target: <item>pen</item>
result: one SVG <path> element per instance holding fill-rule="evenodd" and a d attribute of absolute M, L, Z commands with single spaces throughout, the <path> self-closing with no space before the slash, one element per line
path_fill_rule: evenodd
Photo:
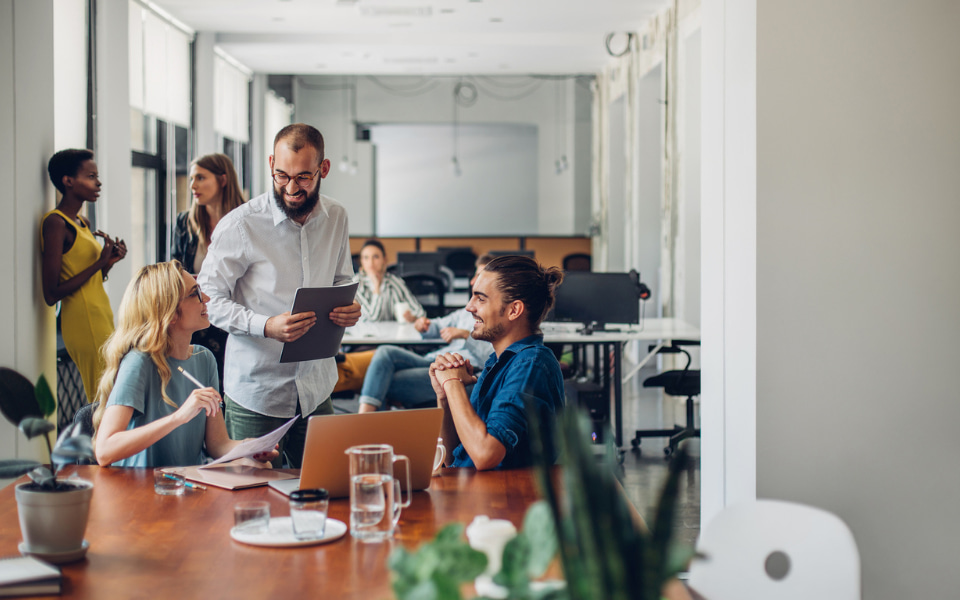
<path fill-rule="evenodd" d="M 187 487 L 192 488 L 203 490 L 207 489 L 205 485 L 193 483 L 189 481 L 184 481 L 184 485 Z M 170 479 L 177 480 L 178 478 L 170 474 L 164 474 L 165 477 Z"/>
<path fill-rule="evenodd" d="M 180 366 L 176 368 L 189 380 L 193 383 L 199 388 L 203 388 L 207 387 L 198 380 L 188 372 Z"/>

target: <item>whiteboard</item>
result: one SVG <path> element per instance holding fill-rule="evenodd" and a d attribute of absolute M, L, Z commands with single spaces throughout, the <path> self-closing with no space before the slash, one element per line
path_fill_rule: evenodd
<path fill-rule="evenodd" d="M 538 143 L 536 126 L 523 124 L 459 124 L 457 131 L 460 174 L 455 174 L 452 160 L 454 152 L 454 130 L 452 124 L 385 124 L 370 126 L 371 140 L 376 148 L 375 198 L 376 234 L 384 237 L 433 236 L 529 235 L 538 233 Z"/>

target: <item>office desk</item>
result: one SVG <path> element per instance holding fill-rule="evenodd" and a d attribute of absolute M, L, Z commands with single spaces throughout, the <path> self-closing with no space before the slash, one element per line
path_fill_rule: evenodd
<path fill-rule="evenodd" d="M 140 597 L 191 598 L 359 598 L 375 600 L 393 598 L 386 561 L 394 544 L 415 548 L 451 521 L 467 524 L 478 514 L 507 519 L 519 527 L 528 506 L 539 497 L 532 469 L 480 472 L 470 469 L 444 469 L 443 476 L 434 478 L 428 491 L 415 493 L 412 505 L 403 511 L 395 541 L 371 545 L 355 541 L 349 533 L 336 542 L 301 548 L 268 548 L 243 545 L 230 539 L 234 502 L 250 500 L 268 500 L 273 516 L 288 516 L 287 498 L 265 486 L 233 492 L 214 488 L 177 497 L 155 495 L 151 469 L 67 467 L 95 483 L 86 538 L 91 545 L 85 560 L 63 566 L 63 598 L 123 598 Z M 17 555 L 20 536 L 13 483 L 0 491 L 0 556 Z M 345 499 L 330 501 L 330 516 L 349 524 L 349 502 Z"/>
<path fill-rule="evenodd" d="M 604 359 L 612 355 L 612 364 L 608 370 L 605 359 L 598 367 L 602 369 L 605 383 L 604 387 L 611 393 L 614 407 L 612 427 L 615 435 L 615 442 L 618 448 L 623 447 L 622 406 L 622 386 L 655 356 L 660 348 L 676 339 L 700 340 L 700 330 L 679 319 L 645 319 L 641 325 L 622 325 L 620 331 L 599 331 L 589 335 L 577 332 L 578 325 L 567 323 L 542 323 L 545 343 L 557 343 L 600 347 Z M 347 330 L 343 343 L 372 345 L 391 344 L 406 346 L 428 345 L 433 346 L 444 345 L 443 339 L 438 338 L 423 340 L 411 323 L 381 322 L 360 324 Z M 627 374 L 623 374 L 622 361 L 623 344 L 632 341 L 655 342 L 654 347 Z"/>

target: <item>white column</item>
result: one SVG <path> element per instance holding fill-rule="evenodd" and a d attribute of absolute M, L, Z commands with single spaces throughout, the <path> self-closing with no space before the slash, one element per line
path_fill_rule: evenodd
<path fill-rule="evenodd" d="M 103 187 L 96 209 L 98 227 L 113 237 L 122 237 L 130 244 L 132 240 L 131 191 L 131 149 L 129 84 L 128 3 L 114 0 L 99 0 L 96 9 L 96 61 L 97 77 L 96 110 L 96 158 Z M 110 277 L 105 285 L 115 316 L 124 290 L 132 275 L 130 259 L 117 262 L 110 272 Z"/>
<path fill-rule="evenodd" d="M 701 523 L 706 523 L 728 503 L 756 498 L 756 170 L 756 0 L 719 0 L 703 3 L 702 86 L 702 235 L 701 258 L 702 320 L 702 438 Z"/>
<path fill-rule="evenodd" d="M 41 216 L 54 206 L 54 189 L 47 176 L 46 165 L 54 150 L 54 25 L 52 0 L 0 0 L 0 140 L 0 177 L 6 184 L 7 192 L 0 197 L 0 256 L 0 311 L 0 366 L 12 368 L 34 382 L 42 372 L 53 386 L 56 381 L 55 317 L 53 309 L 46 306 L 42 298 L 40 274 L 39 226 Z M 0 457 L 48 458 L 40 438 L 29 444 L 7 420 L 0 420 Z"/>

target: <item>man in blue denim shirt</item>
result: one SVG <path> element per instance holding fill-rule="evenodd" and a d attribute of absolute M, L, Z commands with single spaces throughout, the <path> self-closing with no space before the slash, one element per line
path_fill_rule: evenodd
<path fill-rule="evenodd" d="M 556 289 L 563 279 L 563 273 L 555 267 L 544 269 L 529 257 L 505 256 L 492 260 L 477 277 L 471 299 L 466 308 L 475 318 L 472 337 L 491 342 L 494 350 L 478 379 L 473 374 L 473 365 L 456 353 L 441 354 L 430 367 L 431 382 L 444 413 L 442 436 L 447 452 L 446 465 L 455 467 L 473 466 L 480 470 L 526 466 L 532 463 L 526 407 L 526 403 L 535 403 L 546 441 L 551 440 L 554 418 L 564 403 L 562 374 L 553 352 L 544 347 L 539 325 L 553 304 Z M 464 385 L 475 382 L 473 393 L 468 396 Z M 552 444 L 547 443 L 549 460 L 553 461 Z"/>

